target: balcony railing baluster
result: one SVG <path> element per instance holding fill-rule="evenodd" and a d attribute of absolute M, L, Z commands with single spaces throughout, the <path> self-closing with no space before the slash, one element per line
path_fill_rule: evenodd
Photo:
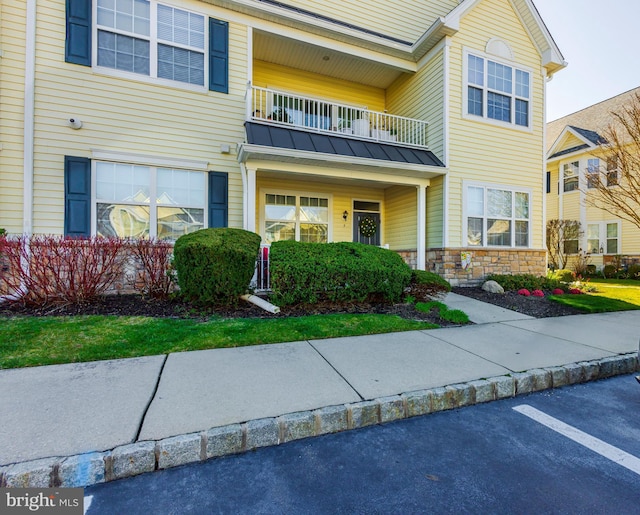
<path fill-rule="evenodd" d="M 427 148 L 427 134 L 428 122 L 352 106 L 305 97 L 261 87 L 249 86 L 250 120 L 263 122 L 326 133 L 340 133 L 358 138 L 418 147 Z"/>

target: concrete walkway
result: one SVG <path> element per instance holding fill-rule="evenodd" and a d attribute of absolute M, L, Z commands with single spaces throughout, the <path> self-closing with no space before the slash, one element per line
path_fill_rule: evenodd
<path fill-rule="evenodd" d="M 640 328 L 640 311 L 537 319 L 451 293 L 444 302 L 467 313 L 475 325 L 420 331 L 179 353 L 151 357 L 0 371 L 0 485 L 27 486 L 80 486 L 306 437 L 497 399 L 548 388 L 636 371 Z"/>

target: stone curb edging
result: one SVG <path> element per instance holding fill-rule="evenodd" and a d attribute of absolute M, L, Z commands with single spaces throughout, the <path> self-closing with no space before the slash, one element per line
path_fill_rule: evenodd
<path fill-rule="evenodd" d="M 171 437 L 156 441 L 145 441 L 127 444 L 105 452 L 94 452 L 66 457 L 53 457 L 18 463 L 0 467 L 0 487 L 83 487 L 228 455 L 236 454 L 305 438 L 344 431 L 521 395 L 543 390 L 627 374 L 640 370 L 638 352 L 592 361 L 579 362 L 563 366 L 535 369 L 520 373 L 417 391 L 347 404 L 333 406 L 212 428 L 205 431 Z"/>

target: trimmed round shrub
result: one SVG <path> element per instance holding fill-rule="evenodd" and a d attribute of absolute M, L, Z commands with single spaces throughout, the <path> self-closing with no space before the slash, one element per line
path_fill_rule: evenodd
<path fill-rule="evenodd" d="M 557 288 L 552 291 L 553 296 L 554 295 L 560 295 L 564 294 L 564 291 L 562 289 L 558 288 Z"/>
<path fill-rule="evenodd" d="M 240 229 L 226 228 L 213 228 L 200 230 L 180 237 L 176 242 L 174 248 L 174 263 L 181 295 L 190 302 L 199 305 L 231 305 L 237 303 L 239 296 L 246 292 L 254 273 L 261 240 L 260 235 Z"/>
<path fill-rule="evenodd" d="M 533 296 L 538 297 L 544 297 L 544 292 L 540 290 L 534 290 L 532 293 Z"/>
<path fill-rule="evenodd" d="M 563 282 L 568 283 L 574 281 L 576 275 L 573 271 L 566 269 L 559 269 L 554 271 L 550 274 L 550 278 Z"/>
<path fill-rule="evenodd" d="M 610 264 L 608 264 L 603 267 L 603 274 L 605 278 L 614 278 L 616 274 L 617 270 L 615 266 Z"/>
<path fill-rule="evenodd" d="M 527 297 L 531 295 L 530 294 L 529 290 L 523 288 L 523 289 L 518 290 L 518 295 L 527 296 Z"/>
<path fill-rule="evenodd" d="M 321 301 L 346 302 L 373 300 L 396 302 L 400 300 L 411 279 L 412 273 L 410 268 L 396 252 L 370 245 L 348 242 L 326 243 L 310 243 L 290 241 L 281 241 L 272 243 L 270 253 L 270 262 L 272 297 L 273 302 L 279 305 L 304 304 L 313 304 Z"/>

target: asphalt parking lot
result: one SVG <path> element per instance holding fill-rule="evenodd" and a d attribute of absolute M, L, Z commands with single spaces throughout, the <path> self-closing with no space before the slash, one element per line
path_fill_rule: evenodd
<path fill-rule="evenodd" d="M 368 428 L 306 440 L 90 487 L 85 490 L 85 509 L 88 514 L 115 513 L 270 513 L 639 513 L 640 496 L 640 386 L 631 375 L 564 388 Z"/>

